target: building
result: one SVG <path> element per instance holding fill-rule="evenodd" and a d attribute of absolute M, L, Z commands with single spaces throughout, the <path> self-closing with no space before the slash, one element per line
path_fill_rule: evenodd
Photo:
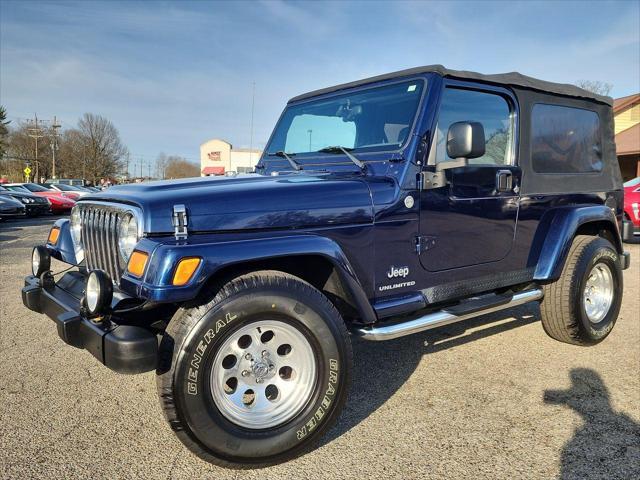
<path fill-rule="evenodd" d="M 613 108 L 615 128 L 615 138 L 617 154 L 623 179 L 625 181 L 636 177 L 640 177 L 640 93 L 636 94 L 616 99 L 615 98 Z"/>
<path fill-rule="evenodd" d="M 256 164 L 262 154 L 262 150 L 252 149 L 234 149 L 230 143 L 220 139 L 212 139 L 202 144 L 200 148 L 201 176 L 225 175 L 230 172 L 241 173 L 253 172 Z"/>

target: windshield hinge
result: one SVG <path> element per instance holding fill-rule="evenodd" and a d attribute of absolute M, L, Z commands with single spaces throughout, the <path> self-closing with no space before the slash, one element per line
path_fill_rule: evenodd
<path fill-rule="evenodd" d="M 174 234 L 176 240 L 185 240 L 188 236 L 188 221 L 186 208 L 184 204 L 173 205 L 173 214 L 172 221 L 174 228 Z"/>
<path fill-rule="evenodd" d="M 405 159 L 404 155 L 401 153 L 394 153 L 389 160 L 389 162 L 394 163 L 396 163 L 403 162 Z"/>

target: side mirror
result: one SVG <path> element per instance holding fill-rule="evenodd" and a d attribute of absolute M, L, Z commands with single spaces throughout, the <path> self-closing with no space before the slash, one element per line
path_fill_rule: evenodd
<path fill-rule="evenodd" d="M 447 134 L 447 153 L 449 157 L 455 159 L 436 163 L 435 172 L 425 171 L 421 172 L 421 189 L 428 189 L 439 188 L 447 185 L 447 180 L 444 171 L 446 170 L 468 166 L 468 159 L 482 157 L 485 153 L 485 140 L 484 129 L 481 123 L 477 122 L 468 122 L 464 121 L 451 124 Z"/>
<path fill-rule="evenodd" d="M 447 136 L 447 153 L 449 157 L 458 160 L 463 160 L 465 165 L 468 159 L 482 157 L 485 153 L 485 139 L 484 130 L 482 124 L 478 122 L 465 122 L 454 122 L 449 128 Z"/>

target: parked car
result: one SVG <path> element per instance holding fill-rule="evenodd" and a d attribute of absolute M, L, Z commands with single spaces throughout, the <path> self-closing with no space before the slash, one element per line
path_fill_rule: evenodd
<path fill-rule="evenodd" d="M 640 242 L 640 177 L 636 177 L 636 178 L 624 183 L 624 210 L 623 233 L 623 239 L 625 242 L 634 243 Z"/>
<path fill-rule="evenodd" d="M 623 271 L 631 262 L 620 237 L 624 201 L 613 135 L 612 99 L 569 85 L 556 84 L 516 74 L 486 75 L 429 65 L 310 92 L 290 99 L 257 165 L 257 175 L 190 179 L 119 186 L 78 201 L 70 217 L 54 223 L 46 243 L 33 249 L 33 273 L 26 278 L 21 298 L 29 309 L 51 316 L 63 341 L 87 350 L 110 369 L 127 374 L 155 370 L 161 407 L 175 434 L 190 450 L 206 460 L 223 466 L 256 467 L 282 462 L 303 452 L 336 421 L 345 402 L 353 369 L 350 332 L 372 342 L 392 339 L 530 302 L 539 302 L 543 329 L 551 338 L 576 346 L 596 345 L 607 337 L 615 325 L 622 299 Z M 57 289 L 49 267 L 52 256 L 78 268 L 59 276 Z M 390 374 L 388 365 L 369 365 L 372 375 Z"/>
<path fill-rule="evenodd" d="M 60 179 L 47 179 L 45 183 L 50 184 L 60 184 L 76 186 L 84 186 L 84 181 L 85 180 L 76 178 L 74 179 L 69 179 L 64 178 Z"/>
<path fill-rule="evenodd" d="M 15 199 L 9 195 L 0 195 L 0 222 L 8 218 L 21 217 L 25 215 L 25 206 L 19 200 Z"/>
<path fill-rule="evenodd" d="M 66 193 L 65 194 L 68 198 L 72 198 L 77 201 L 81 197 L 86 195 L 91 192 L 81 187 L 77 187 L 72 185 L 60 184 L 54 184 L 44 183 L 39 185 L 50 190 Z"/>
<path fill-rule="evenodd" d="M 48 198 L 35 195 L 26 191 L 10 190 L 0 185 L 0 198 L 10 197 L 19 202 L 25 207 L 25 214 L 31 217 L 50 213 L 51 209 L 51 203 Z"/>
<path fill-rule="evenodd" d="M 5 184 L 4 187 L 12 191 L 31 193 L 38 196 L 47 198 L 51 204 L 51 212 L 55 214 L 62 214 L 69 213 L 75 204 L 75 200 L 69 197 L 67 193 L 64 192 L 52 191 L 34 183 L 12 183 L 10 184 Z"/>

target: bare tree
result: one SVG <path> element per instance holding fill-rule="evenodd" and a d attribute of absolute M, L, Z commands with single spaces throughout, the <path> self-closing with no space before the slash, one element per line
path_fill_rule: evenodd
<path fill-rule="evenodd" d="M 102 178 L 115 176 L 122 168 L 123 159 L 128 151 L 121 141 L 118 131 L 110 121 L 102 116 L 89 113 L 85 113 L 78 123 L 78 129 L 86 147 L 85 164 L 86 176 L 91 179 L 94 183 Z"/>
<path fill-rule="evenodd" d="M 82 178 L 89 179 L 94 182 L 102 178 L 115 176 L 122 171 L 123 161 L 128 151 L 121 141 L 117 130 L 110 121 L 99 115 L 87 113 L 79 120 L 77 128 L 64 129 L 57 138 L 58 149 L 56 156 L 56 174 L 60 177 Z M 30 123 L 21 122 L 16 125 L 11 125 L 5 137 L 0 139 L 6 146 L 5 158 L 0 165 L 0 173 L 15 181 L 23 180 L 23 169 L 29 164 L 34 172 L 37 157 L 38 177 L 50 178 L 52 171 L 51 141 L 55 132 L 50 128 L 41 130 L 44 135 L 37 144 L 38 151 L 36 156 L 36 143 L 30 134 Z M 40 182 L 40 178 L 34 180 Z"/>
<path fill-rule="evenodd" d="M 575 85 L 588 91 L 600 95 L 607 96 L 610 92 L 614 85 L 605 82 L 594 80 L 579 80 L 575 82 Z"/>
<path fill-rule="evenodd" d="M 156 160 L 156 177 L 160 179 L 166 179 L 166 170 L 168 163 L 169 157 L 162 151 L 158 156 Z"/>
<path fill-rule="evenodd" d="M 168 156 L 165 171 L 165 178 L 177 178 L 200 177 L 200 171 L 199 166 L 196 165 L 179 156 Z"/>
<path fill-rule="evenodd" d="M 36 167 L 36 156 L 35 152 L 36 144 L 34 139 L 29 134 L 30 124 L 21 122 L 10 128 L 6 137 L 6 146 L 5 159 L 2 166 L 3 170 L 2 174 L 6 176 L 13 181 L 23 181 L 24 177 L 23 170 L 28 164 L 35 173 Z M 47 177 L 51 170 L 51 153 L 48 141 L 41 141 L 37 143 L 38 152 L 37 159 L 38 165 L 38 171 L 40 176 Z M 41 179 L 33 179 L 37 182 Z"/>
<path fill-rule="evenodd" d="M 78 129 L 67 129 L 62 134 L 59 140 L 59 148 L 57 158 L 57 169 L 60 177 L 85 178 L 87 173 L 86 168 L 86 158 L 89 145 L 88 145 L 84 136 Z"/>
<path fill-rule="evenodd" d="M 6 111 L 4 107 L 0 105 L 0 160 L 2 160 L 7 146 L 6 142 L 6 138 L 9 132 L 8 127 L 11 122 L 6 120 Z"/>

